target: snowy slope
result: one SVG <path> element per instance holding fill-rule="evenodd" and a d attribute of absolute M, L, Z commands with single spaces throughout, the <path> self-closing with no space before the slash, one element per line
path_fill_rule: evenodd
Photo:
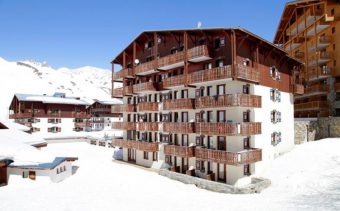
<path fill-rule="evenodd" d="M 328 139 L 297 146 L 290 152 L 273 161 L 273 165 L 264 175 L 272 180 L 272 186 L 258 194 L 244 195 L 236 195 L 216 193 L 197 188 L 193 185 L 188 185 L 160 176 L 156 173 L 126 164 L 112 162 L 113 149 L 95 146 L 84 143 L 74 143 L 50 144 L 41 150 L 50 153 L 57 153 L 62 156 L 76 156 L 80 159 L 73 164 L 79 167 L 76 174 L 62 182 L 54 184 L 47 184 L 37 181 L 33 182 L 28 180 L 19 184 L 15 181 L 10 181 L 10 185 L 0 188 L 0 210 L 116 210 L 147 211 L 160 210 L 164 211 L 187 210 L 203 211 L 212 210 L 301 210 L 340 210 L 340 138 L 336 139 Z"/>
<path fill-rule="evenodd" d="M 0 118 L 8 118 L 8 109 L 14 93 L 35 94 L 46 94 L 51 95 L 55 92 L 65 92 L 69 96 L 73 96 L 91 99 L 99 99 L 103 100 L 110 99 L 111 85 L 111 71 L 103 69 L 88 66 L 76 69 L 70 69 L 66 68 L 54 69 L 50 67 L 45 63 L 30 61 L 8 62 L 0 57 L 0 94 L 1 98 L 0 103 Z"/>

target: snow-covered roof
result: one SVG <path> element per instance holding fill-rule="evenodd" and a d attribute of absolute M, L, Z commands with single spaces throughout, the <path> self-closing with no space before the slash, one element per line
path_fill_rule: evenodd
<path fill-rule="evenodd" d="M 17 165 L 13 164 L 8 167 L 11 167 L 15 168 L 32 169 L 53 169 L 57 166 L 65 161 L 69 160 L 68 159 L 67 157 L 56 157 L 52 162 L 42 163 L 34 165 L 29 165 L 31 164 L 25 165 Z"/>
<path fill-rule="evenodd" d="M 9 129 L 14 129 L 22 131 L 30 131 L 30 128 L 21 124 L 19 124 L 9 120 L 0 119 L 0 123 L 1 123 Z"/>
<path fill-rule="evenodd" d="M 40 102 L 48 104 L 64 104 L 83 105 L 89 105 L 89 103 L 83 100 L 72 97 L 68 97 L 62 98 L 64 97 L 59 97 L 43 95 L 22 94 L 18 94 L 18 93 L 14 95 L 17 97 L 19 101 Z"/>
<path fill-rule="evenodd" d="M 112 105 L 123 104 L 122 100 L 121 100 L 114 98 L 110 100 L 98 100 L 94 101 L 104 105 Z"/>
<path fill-rule="evenodd" d="M 35 165 L 43 163 L 48 163 L 53 161 L 55 157 L 52 156 L 39 150 L 33 147 L 26 143 L 35 140 L 29 137 L 30 135 L 21 131 L 10 129 L 0 129 L 0 156 L 13 158 L 14 162 L 13 165 Z"/>

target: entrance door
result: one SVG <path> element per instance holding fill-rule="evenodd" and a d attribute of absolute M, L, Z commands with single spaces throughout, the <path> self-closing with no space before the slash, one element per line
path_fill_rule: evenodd
<path fill-rule="evenodd" d="M 216 138 L 218 139 L 217 142 L 218 140 L 217 145 L 218 150 L 221 150 L 226 151 L 226 138 L 223 136 L 219 136 Z"/>
<path fill-rule="evenodd" d="M 128 161 L 132 162 L 136 162 L 136 150 L 134 149 L 128 149 Z"/>
<path fill-rule="evenodd" d="M 226 182 L 226 165 L 221 163 L 218 163 L 217 166 L 217 174 L 218 174 L 217 178 L 219 182 Z"/>

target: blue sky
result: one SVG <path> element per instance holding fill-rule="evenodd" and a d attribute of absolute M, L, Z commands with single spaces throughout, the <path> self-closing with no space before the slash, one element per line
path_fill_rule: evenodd
<path fill-rule="evenodd" d="M 47 61 L 53 68 L 66 67 L 74 68 L 87 65 L 110 69 L 110 61 L 114 57 L 141 32 L 145 30 L 185 28 L 196 28 L 198 20 L 202 22 L 202 27 L 230 27 L 239 26 L 247 29 L 272 42 L 286 0 L 245 0 L 241 1 L 221 0 L 147 0 L 141 1 L 135 0 L 111 1 L 105 0 L 0 0 L 0 57 L 11 60 L 33 59 L 39 61 Z"/>

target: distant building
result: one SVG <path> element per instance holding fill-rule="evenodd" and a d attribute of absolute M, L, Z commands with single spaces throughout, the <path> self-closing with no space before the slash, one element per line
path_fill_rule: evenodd
<path fill-rule="evenodd" d="M 113 99 L 111 100 L 102 101 L 100 100 L 95 100 L 95 101 L 88 109 L 88 113 L 91 114 L 91 118 L 87 121 L 87 130 L 90 131 L 94 131 L 111 130 L 112 128 L 112 124 L 113 122 L 117 122 L 122 120 L 122 113 L 115 112 L 112 110 L 112 106 L 118 105 L 122 105 L 122 101 L 118 99 Z"/>
<path fill-rule="evenodd" d="M 298 80 L 303 82 L 305 86 L 305 94 L 295 97 L 295 118 L 340 116 L 340 4 L 339 0 L 300 0 L 286 3 L 277 30 L 273 43 L 281 47 L 289 53 L 289 55 L 299 60 L 304 64 L 304 68 L 300 77 Z"/>
<path fill-rule="evenodd" d="M 251 182 L 251 175 L 260 173 L 275 157 L 290 150 L 294 145 L 294 121 L 293 98 L 294 94 L 303 94 L 303 87 L 296 79 L 300 74 L 301 63 L 273 44 L 241 28 L 214 28 L 210 29 L 186 29 L 180 30 L 144 31 L 112 60 L 112 70 L 116 64 L 123 66 L 120 71 L 112 72 L 113 82 L 122 82 L 123 87 L 112 90 L 112 96 L 122 98 L 124 104 L 113 106 L 113 111 L 123 112 L 123 122 L 114 123 L 113 128 L 124 131 L 122 139 L 114 139 L 111 145 L 122 147 L 124 161 L 131 162 L 147 167 L 167 169 L 171 171 L 238 186 L 246 185 Z"/>
<path fill-rule="evenodd" d="M 55 133 L 77 131 L 85 131 L 86 125 L 86 120 L 90 118 L 90 116 L 87 112 L 87 108 L 90 104 L 78 98 L 72 97 L 68 97 L 63 93 L 56 93 L 52 96 L 42 95 L 19 94 L 15 94 L 9 108 L 9 118 L 14 119 L 16 123 L 19 123 L 31 128 L 31 132 L 36 133 Z"/>

